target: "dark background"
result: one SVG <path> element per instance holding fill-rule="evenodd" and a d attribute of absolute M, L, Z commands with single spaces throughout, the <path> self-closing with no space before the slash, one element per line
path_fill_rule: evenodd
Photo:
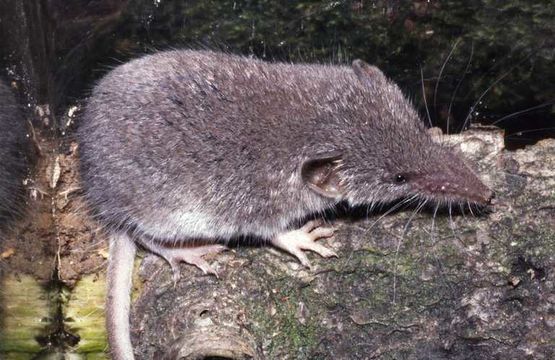
<path fill-rule="evenodd" d="M 400 85 L 419 108 L 424 119 L 429 116 L 433 124 L 455 133 L 472 123 L 496 124 L 505 129 L 509 148 L 520 147 L 546 137 L 555 137 L 555 71 L 552 63 L 555 56 L 554 1 L 498 1 L 492 0 L 448 1 L 275 1 L 265 0 L 257 1 L 83 0 L 70 2 L 59 0 L 1 0 L 0 5 L 0 25 L 4 34 L 0 50 L 3 75 L 20 82 L 28 103 L 51 103 L 58 112 L 85 97 L 95 81 L 113 66 L 142 54 L 170 48 L 207 48 L 254 56 L 273 61 L 349 63 L 357 57 L 377 65 Z"/>

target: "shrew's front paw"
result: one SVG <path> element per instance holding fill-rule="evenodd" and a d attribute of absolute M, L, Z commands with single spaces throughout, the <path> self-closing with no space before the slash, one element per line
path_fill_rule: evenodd
<path fill-rule="evenodd" d="M 315 241 L 317 240 L 331 237 L 336 229 L 328 227 L 322 227 L 323 222 L 318 220 L 309 221 L 309 222 L 299 229 L 277 235 L 271 242 L 274 246 L 283 250 L 295 256 L 304 267 L 311 268 L 310 262 L 304 252 L 304 250 L 312 251 L 326 258 L 338 256 L 333 250 L 331 250 Z"/>

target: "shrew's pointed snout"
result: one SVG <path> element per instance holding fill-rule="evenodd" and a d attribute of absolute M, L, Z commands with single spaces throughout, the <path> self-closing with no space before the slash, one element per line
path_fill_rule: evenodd
<path fill-rule="evenodd" d="M 466 203 L 483 206 L 487 206 L 492 205 L 495 197 L 495 193 L 482 180 L 462 159 L 453 153 L 449 152 L 443 152 L 441 157 L 436 158 L 432 162 L 434 166 L 413 177 L 412 182 L 414 187 L 420 192 L 439 201 L 454 202 L 464 204 Z"/>

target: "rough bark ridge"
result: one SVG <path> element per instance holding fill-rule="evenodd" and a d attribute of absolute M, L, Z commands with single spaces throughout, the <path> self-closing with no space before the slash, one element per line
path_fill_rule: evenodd
<path fill-rule="evenodd" d="M 314 261 L 318 265 L 311 271 L 301 268 L 294 259 L 270 249 L 238 248 L 212 259 L 220 273 L 220 279 L 201 275 L 196 269 L 183 265 L 181 280 L 174 288 L 169 268 L 162 260 L 150 255 L 142 262 L 139 274 L 144 283 L 133 308 L 132 323 L 136 353 L 140 358 L 175 358 L 194 359 L 211 356 L 235 359 L 251 358 L 260 359 L 492 359 L 501 357 L 509 359 L 549 359 L 555 357 L 555 292 L 552 272 L 555 260 L 555 140 L 545 140 L 534 146 L 513 152 L 503 150 L 503 133 L 489 129 L 475 129 L 460 135 L 445 137 L 446 141 L 458 145 L 465 154 L 479 162 L 479 171 L 499 195 L 495 211 L 487 216 L 475 217 L 469 213 L 439 214 L 433 222 L 433 210 L 415 215 L 409 210 L 386 216 L 376 223 L 378 215 L 358 220 L 340 219 L 336 224 L 339 230 L 329 243 L 340 255 L 339 259 Z"/>

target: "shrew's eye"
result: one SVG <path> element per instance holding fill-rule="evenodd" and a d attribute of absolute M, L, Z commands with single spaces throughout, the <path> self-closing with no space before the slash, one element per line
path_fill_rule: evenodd
<path fill-rule="evenodd" d="M 406 182 L 407 180 L 406 176 L 405 176 L 402 174 L 397 174 L 396 176 L 395 174 L 394 180 L 396 184 L 401 184 Z"/>

